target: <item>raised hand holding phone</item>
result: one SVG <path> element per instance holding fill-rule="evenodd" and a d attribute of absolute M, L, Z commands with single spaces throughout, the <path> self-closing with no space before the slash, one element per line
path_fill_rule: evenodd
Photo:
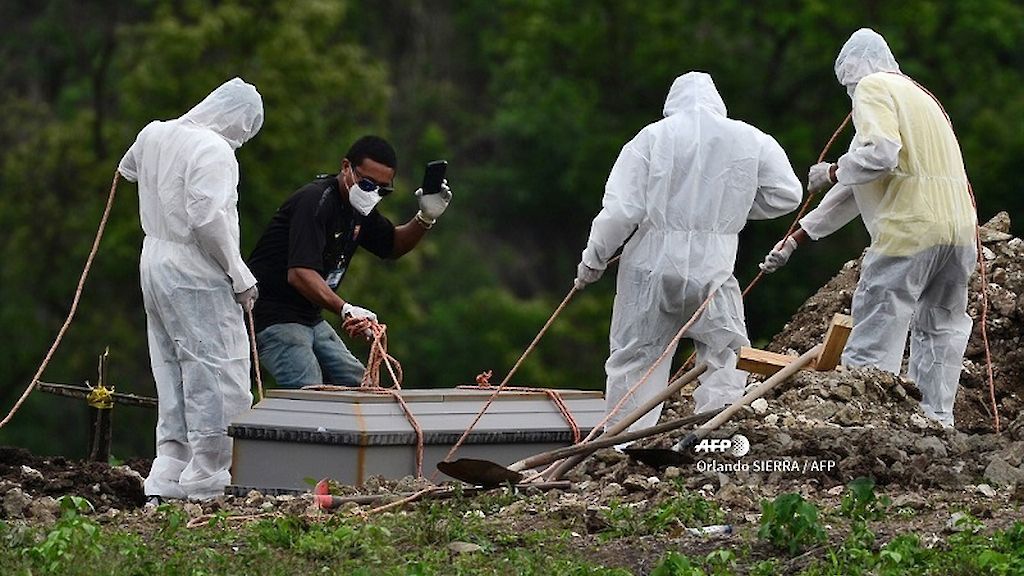
<path fill-rule="evenodd" d="M 427 163 L 425 168 L 422 186 L 423 194 L 425 195 L 436 194 L 440 192 L 447 168 L 447 161 L 443 160 L 437 160 Z"/>
<path fill-rule="evenodd" d="M 426 165 L 422 187 L 416 193 L 419 203 L 420 210 L 416 217 L 424 227 L 430 228 L 446 209 L 452 197 L 452 193 L 444 177 L 447 169 L 447 162 L 443 160 L 436 160 Z"/>

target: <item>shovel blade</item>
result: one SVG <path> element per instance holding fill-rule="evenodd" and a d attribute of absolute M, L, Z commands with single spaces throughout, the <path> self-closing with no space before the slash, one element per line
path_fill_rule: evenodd
<path fill-rule="evenodd" d="M 630 457 L 640 462 L 657 469 L 661 469 L 670 466 L 682 466 L 690 463 L 691 459 L 688 455 L 671 449 L 663 448 L 627 448 L 623 451 Z"/>
<path fill-rule="evenodd" d="M 511 470 L 496 463 L 484 460 L 463 458 L 453 461 L 442 461 L 437 463 L 437 469 L 450 477 L 475 485 L 486 487 L 494 487 L 503 485 L 507 483 L 518 484 L 523 478 L 523 474 Z"/>

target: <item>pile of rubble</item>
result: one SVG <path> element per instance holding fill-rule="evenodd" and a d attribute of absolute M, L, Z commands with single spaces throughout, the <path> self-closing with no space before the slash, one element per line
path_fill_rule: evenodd
<path fill-rule="evenodd" d="M 1021 340 L 1024 335 L 1024 241 L 1010 234 L 1010 221 L 1007 212 L 1001 212 L 980 228 L 988 288 L 988 308 L 985 314 L 988 343 L 993 366 L 994 394 L 1003 429 L 1012 424 L 1024 408 L 1024 347 Z M 839 273 L 802 305 L 780 333 L 770 343 L 768 350 L 776 352 L 802 352 L 821 342 L 828 323 L 835 313 L 849 314 L 854 290 L 859 277 L 860 260 L 847 262 Z M 955 408 L 955 418 L 958 430 L 970 432 L 994 431 L 994 421 L 981 319 L 983 308 L 981 275 L 976 271 L 970 283 L 968 312 L 974 321 L 974 329 L 967 348 L 960 389 Z"/>

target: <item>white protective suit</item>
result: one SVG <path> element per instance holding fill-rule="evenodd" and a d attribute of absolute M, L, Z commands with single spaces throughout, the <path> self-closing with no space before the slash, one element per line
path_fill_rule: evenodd
<path fill-rule="evenodd" d="M 719 289 L 711 304 L 685 335 L 695 342 L 698 358 L 710 366 L 694 394 L 697 412 L 720 407 L 741 397 L 746 373 L 735 368 L 739 347 L 748 345 L 740 291 L 733 273 L 739 234 L 748 219 L 766 219 L 786 214 L 798 206 L 803 191 L 783 149 L 773 138 L 745 123 L 727 118 L 725 106 L 709 75 L 692 71 L 675 79 L 663 109 L 665 118 L 644 128 L 623 148 L 609 176 L 600 213 L 594 219 L 582 262 L 601 271 L 629 236 L 620 261 L 610 334 L 610 355 L 606 363 L 607 381 L 606 400 L 609 411 L 643 376 L 712 290 Z M 667 358 L 611 419 L 612 424 L 666 387 L 671 366 Z M 655 424 L 660 417 L 660 405 L 630 427 L 635 430 Z"/>
<path fill-rule="evenodd" d="M 964 352 L 973 324 L 966 311 L 968 281 L 976 263 L 975 233 L 976 219 L 960 149 L 951 124 L 937 101 L 911 79 L 902 75 L 884 38 L 867 28 L 856 31 L 841 50 L 835 66 L 837 79 L 852 94 L 855 135 L 848 152 L 838 159 L 837 183 L 826 195 L 819 206 L 800 221 L 801 227 L 815 241 L 832 233 L 860 214 L 871 238 L 852 305 L 854 327 L 842 357 L 846 365 L 873 366 L 896 374 L 900 369 L 909 329 L 912 335 L 908 375 L 922 389 L 922 409 L 931 417 L 952 426 L 953 408 Z"/>
<path fill-rule="evenodd" d="M 140 277 L 147 318 L 150 357 L 159 400 L 155 461 L 145 483 L 145 494 L 173 498 L 207 499 L 220 494 L 230 482 L 231 441 L 227 434 L 228 421 L 251 406 L 249 348 L 242 310 L 234 297 L 257 283 L 240 255 L 237 204 L 238 165 L 233 151 L 256 134 L 264 121 L 262 99 L 253 86 L 235 78 L 223 84 L 178 120 L 152 122 L 142 130 L 119 164 L 119 172 L 128 180 L 138 182 L 141 224 L 145 234 L 140 263 Z"/>

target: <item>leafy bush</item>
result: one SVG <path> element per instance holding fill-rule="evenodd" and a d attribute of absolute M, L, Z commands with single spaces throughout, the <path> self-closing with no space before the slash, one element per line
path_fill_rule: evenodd
<path fill-rule="evenodd" d="M 637 504 L 624 504 L 616 500 L 611 500 L 607 509 L 600 512 L 601 517 L 608 524 L 608 528 L 600 533 L 600 537 L 606 539 L 643 535 L 647 530 L 644 516 L 643 516 Z"/>
<path fill-rule="evenodd" d="M 852 481 L 849 485 L 849 489 L 842 499 L 840 510 L 840 515 L 856 520 L 878 520 L 884 518 L 892 500 L 888 496 L 876 497 L 874 490 L 875 484 L 873 478 L 861 477 Z"/>
<path fill-rule="evenodd" d="M 722 523 L 726 516 L 717 504 L 681 487 L 678 495 L 663 502 L 646 511 L 642 511 L 639 506 L 623 504 L 617 501 L 611 501 L 607 510 L 601 512 L 601 516 L 609 525 L 609 529 L 602 533 L 602 537 L 618 537 L 666 533 L 674 528 L 695 527 Z"/>
<path fill-rule="evenodd" d="M 44 572 L 56 574 L 65 572 L 69 564 L 77 562 L 86 562 L 100 555 L 104 549 L 101 543 L 99 526 L 81 514 L 92 510 L 92 504 L 83 498 L 75 496 L 64 496 L 58 499 L 63 514 L 42 542 L 24 551 Z"/>
<path fill-rule="evenodd" d="M 878 553 L 879 567 L 879 574 L 893 576 L 907 573 L 911 567 L 925 565 L 928 559 L 933 553 L 929 550 L 921 547 L 919 538 L 915 535 L 906 534 L 896 537 L 882 548 Z"/>
<path fill-rule="evenodd" d="M 737 565 L 737 556 L 732 550 L 726 549 L 720 549 L 709 552 L 705 558 L 705 565 L 710 570 L 712 575 L 727 575 L 732 574 L 732 569 Z"/>
<path fill-rule="evenodd" d="M 787 549 L 792 556 L 808 546 L 822 542 L 827 538 L 818 518 L 818 510 L 814 505 L 804 500 L 798 493 L 786 493 L 778 496 L 774 501 L 763 501 L 761 521 L 758 536 L 767 540 L 777 547 Z"/>
<path fill-rule="evenodd" d="M 706 572 L 701 568 L 693 564 L 688 557 L 673 551 L 666 555 L 655 569 L 651 572 L 651 576 L 706 576 Z"/>

